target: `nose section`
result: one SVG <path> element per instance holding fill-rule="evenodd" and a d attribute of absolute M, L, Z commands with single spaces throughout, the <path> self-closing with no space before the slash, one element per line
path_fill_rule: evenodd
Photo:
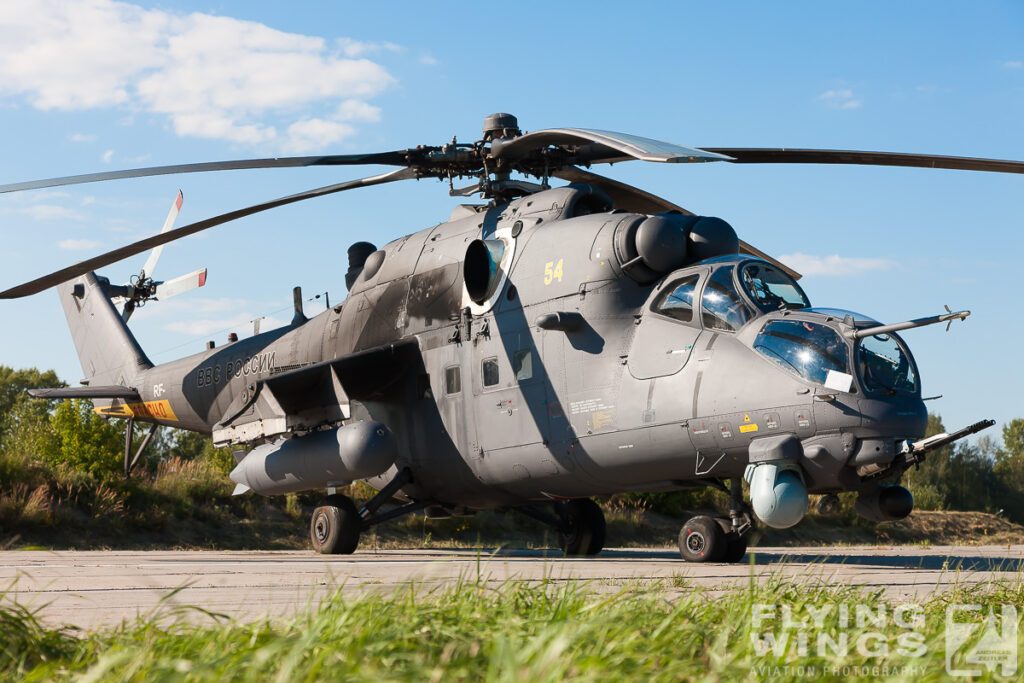
<path fill-rule="evenodd" d="M 927 409 L 920 397 L 898 395 L 876 399 L 863 399 L 859 401 L 859 407 L 862 417 L 862 427 L 875 432 L 880 436 L 907 438 L 919 438 L 924 436 L 927 426 Z"/>

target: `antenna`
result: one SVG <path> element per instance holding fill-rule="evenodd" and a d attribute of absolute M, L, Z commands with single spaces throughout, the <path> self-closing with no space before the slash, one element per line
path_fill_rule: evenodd
<path fill-rule="evenodd" d="M 302 295 L 300 286 L 293 287 L 293 298 L 294 314 L 291 323 L 292 326 L 297 326 L 303 324 L 308 320 L 303 311 L 303 306 Z"/>

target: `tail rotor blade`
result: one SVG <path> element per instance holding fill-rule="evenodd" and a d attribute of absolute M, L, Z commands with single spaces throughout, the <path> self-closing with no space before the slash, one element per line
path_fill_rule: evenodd
<path fill-rule="evenodd" d="M 155 297 L 160 300 L 165 300 L 169 298 L 206 285 L 207 269 L 204 268 L 162 283 L 157 283 Z"/>
<path fill-rule="evenodd" d="M 166 218 L 160 234 L 166 233 L 173 227 L 183 203 L 183 192 L 179 189 L 175 200 Z M 154 273 L 156 264 L 161 254 L 164 245 L 159 245 L 152 250 L 142 270 L 141 278 L 152 278 Z"/>

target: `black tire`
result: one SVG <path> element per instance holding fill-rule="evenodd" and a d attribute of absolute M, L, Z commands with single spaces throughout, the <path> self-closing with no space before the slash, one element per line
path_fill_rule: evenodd
<path fill-rule="evenodd" d="M 602 550 L 606 536 L 606 525 L 602 510 L 595 502 L 589 499 L 577 499 L 566 502 L 564 513 L 568 529 L 559 533 L 560 546 L 566 556 L 590 556 L 598 554 Z"/>
<path fill-rule="evenodd" d="M 689 562 L 722 562 L 726 551 L 727 539 L 718 522 L 709 516 L 697 516 L 687 521 L 683 526 L 679 535 L 679 548 L 682 558 Z"/>
<path fill-rule="evenodd" d="M 733 532 L 726 535 L 726 546 L 722 561 L 729 563 L 736 563 L 741 561 L 745 554 L 747 549 L 747 543 L 745 538 Z"/>
<path fill-rule="evenodd" d="M 320 554 L 352 554 L 358 546 L 361 527 L 361 519 L 355 506 L 348 497 L 341 495 L 333 495 L 326 498 L 313 512 L 310 527 L 310 535 L 313 549 Z"/>

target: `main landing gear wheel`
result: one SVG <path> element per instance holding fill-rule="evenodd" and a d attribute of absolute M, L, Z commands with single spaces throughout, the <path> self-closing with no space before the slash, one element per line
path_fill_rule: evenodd
<path fill-rule="evenodd" d="M 727 549 L 728 539 L 718 522 L 709 516 L 699 516 L 692 518 L 683 525 L 679 535 L 679 547 L 682 558 L 689 562 L 718 562 L 723 560 Z"/>
<path fill-rule="evenodd" d="M 348 497 L 341 495 L 330 495 L 313 512 L 310 528 L 310 536 L 314 550 L 321 554 L 352 554 L 358 545 L 362 521 L 354 504 Z"/>
<path fill-rule="evenodd" d="M 562 519 L 565 529 L 559 531 L 560 546 L 566 556 L 582 556 L 595 555 L 600 552 L 604 545 L 606 534 L 606 525 L 602 510 L 595 502 L 589 499 L 575 499 L 567 502 L 562 511 Z"/>

